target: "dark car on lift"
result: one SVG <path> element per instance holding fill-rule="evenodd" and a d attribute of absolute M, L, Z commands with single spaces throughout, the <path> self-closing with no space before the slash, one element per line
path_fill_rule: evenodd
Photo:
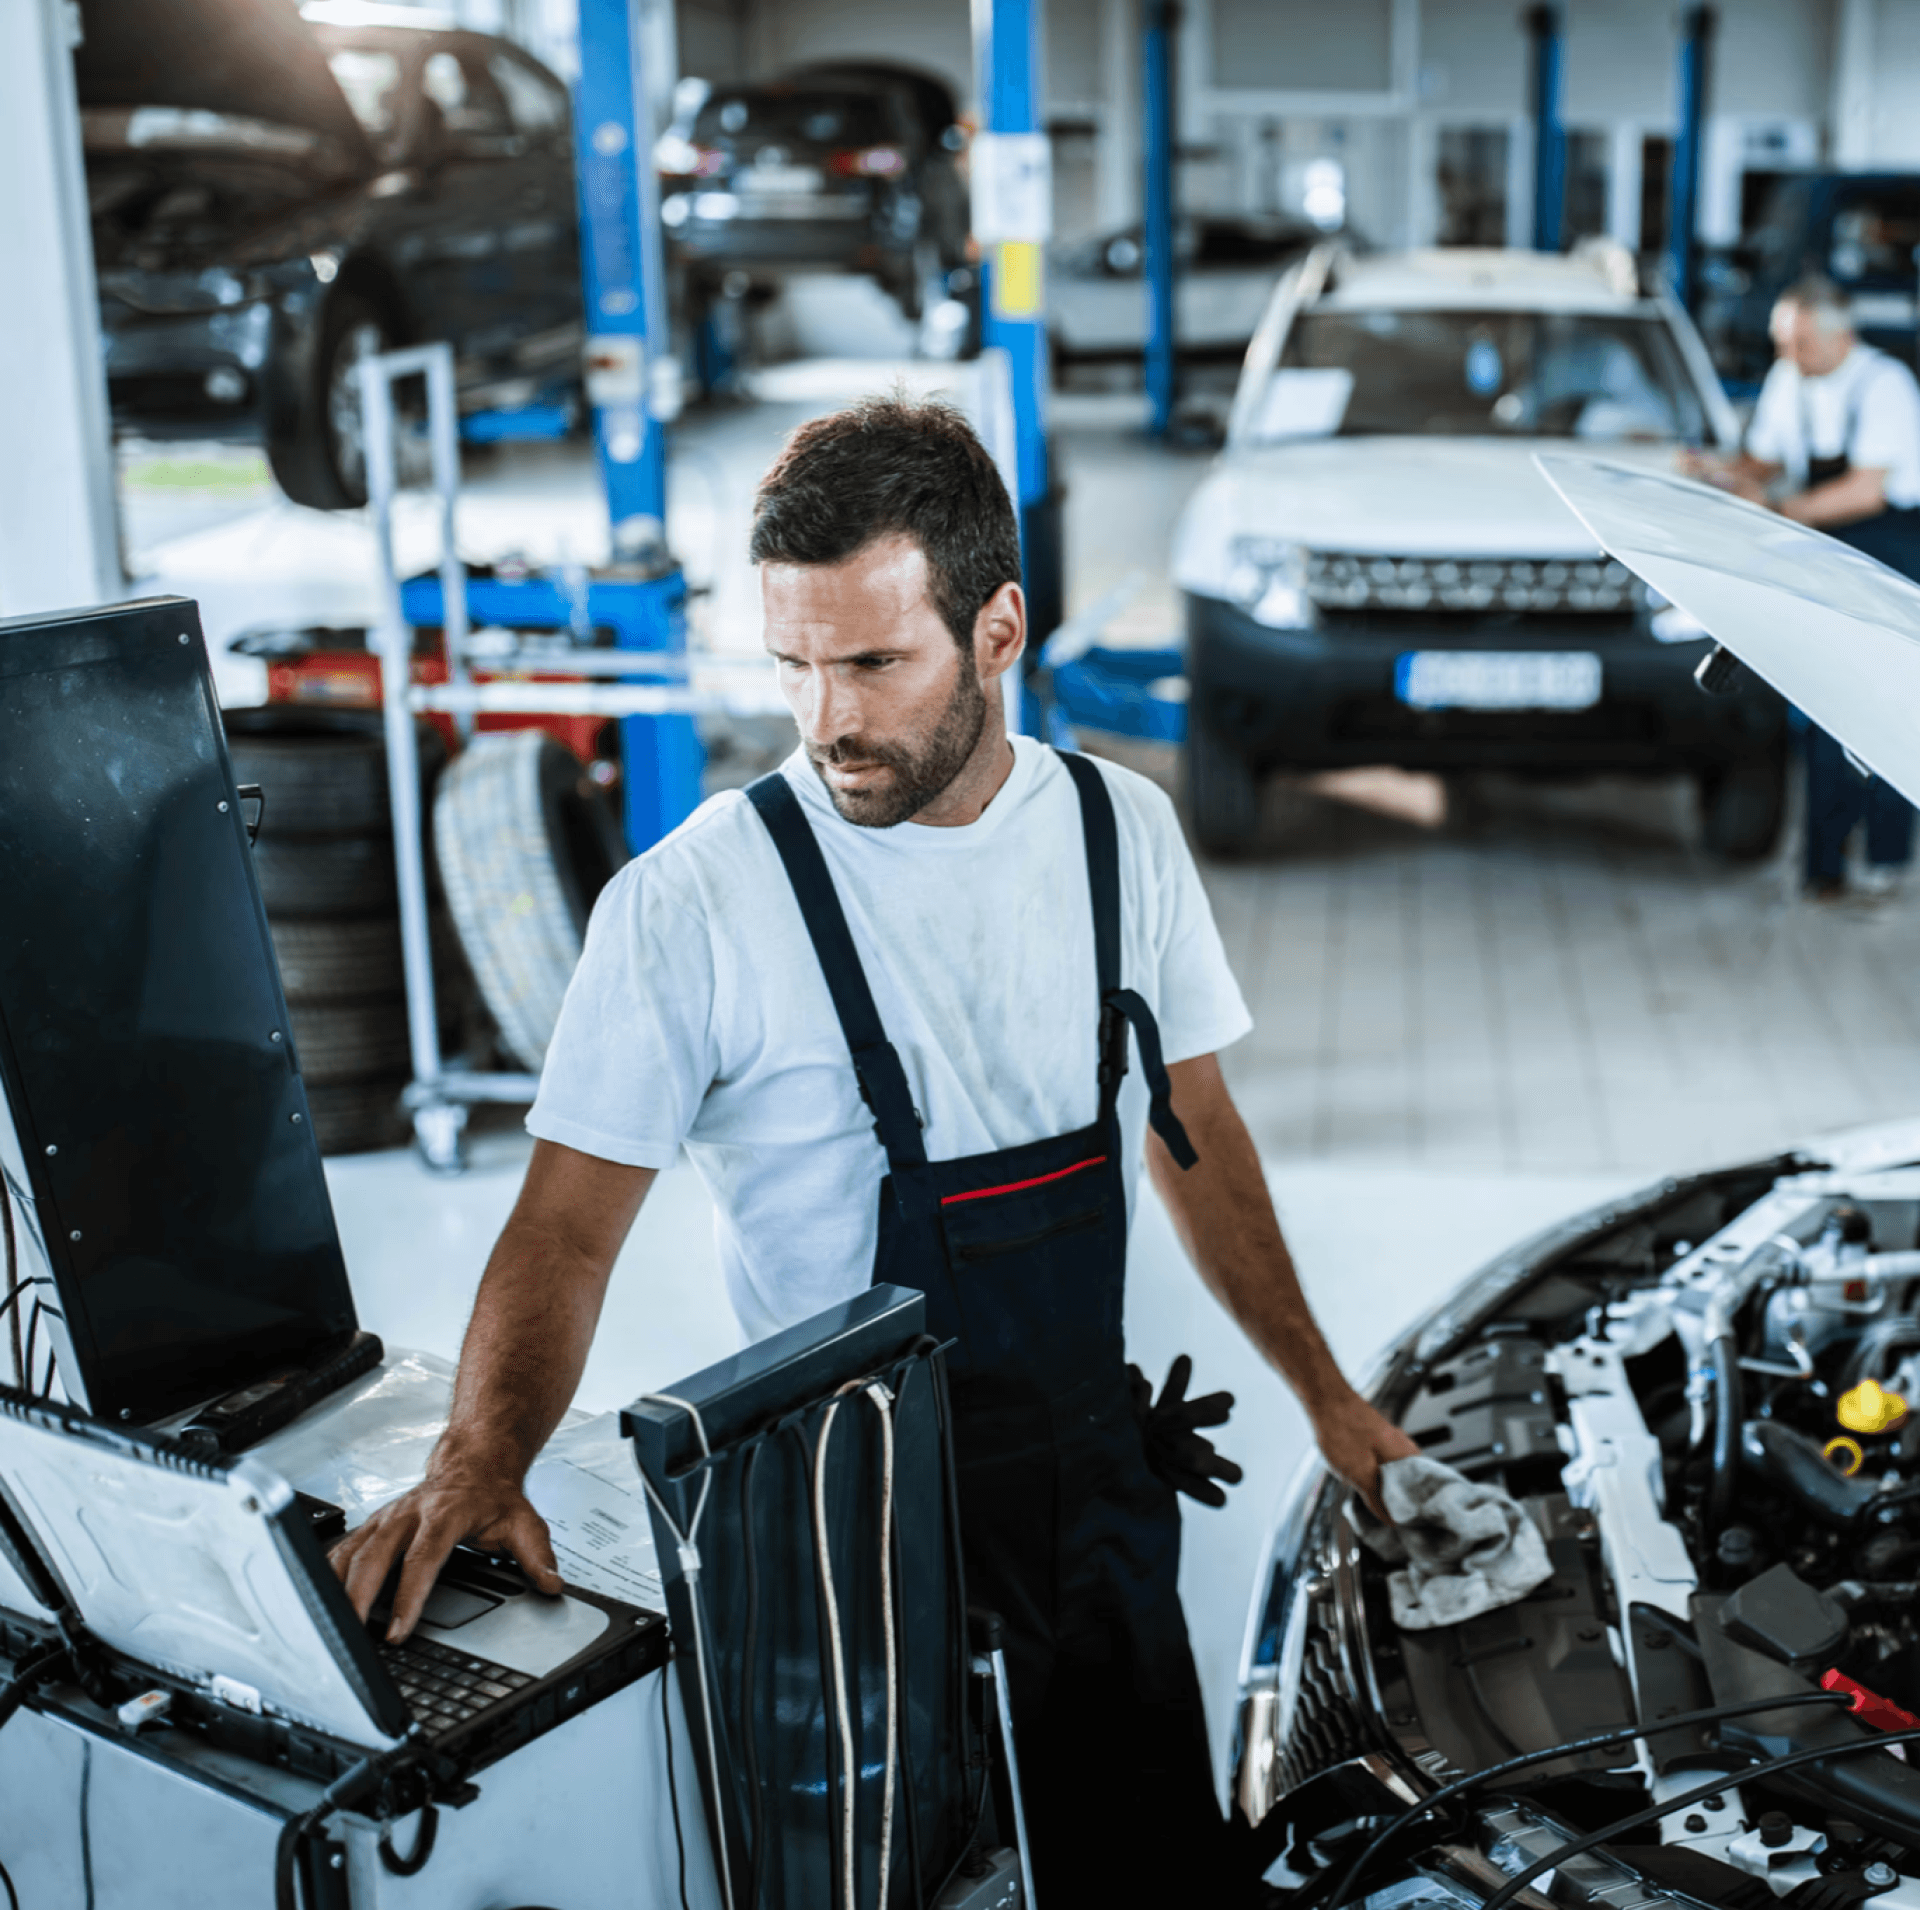
<path fill-rule="evenodd" d="M 1749 209 L 1740 244 L 1702 260 L 1699 327 L 1722 375 L 1736 391 L 1757 388 L 1774 359 L 1769 324 L 1773 304 L 1792 281 L 1814 271 L 1828 277 L 1848 295 L 1858 331 L 1866 342 L 1913 365 L 1917 357 L 1920 279 L 1920 172 L 1748 172 L 1741 193 Z"/>
<path fill-rule="evenodd" d="M 75 55 L 110 399 L 117 428 L 146 437 L 261 440 L 276 479 L 297 503 L 347 508 L 365 499 L 355 361 L 399 343 L 444 339 L 453 344 L 462 410 L 509 406 L 576 389 L 584 330 L 568 94 L 558 78 L 519 49 L 493 36 L 450 29 L 405 8 L 345 4 L 236 6 L 235 0 L 83 0 L 84 42 Z"/>
<path fill-rule="evenodd" d="M 929 76 L 879 63 L 840 63 L 803 69 L 777 80 L 703 88 L 685 83 L 682 108 L 655 148 L 663 224 L 674 261 L 709 285 L 740 271 L 764 286 L 796 271 L 837 269 L 871 276 L 914 318 L 929 280 L 964 265 L 969 222 L 967 194 L 955 159 L 964 142 L 949 89 Z"/>

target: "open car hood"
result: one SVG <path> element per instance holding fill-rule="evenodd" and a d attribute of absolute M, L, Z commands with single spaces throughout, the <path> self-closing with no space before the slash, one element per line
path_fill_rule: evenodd
<path fill-rule="evenodd" d="M 1693 617 L 1718 641 L 1910 800 L 1920 804 L 1920 587 L 1833 538 L 1689 479 L 1561 454 L 1538 454 L 1538 468 L 1608 553 Z"/>
<path fill-rule="evenodd" d="M 371 151 L 320 45 L 291 0 L 81 0 L 84 39 L 74 55 L 78 97 L 82 107 L 161 107 L 212 113 L 306 129 L 338 141 L 357 158 L 372 161 Z"/>

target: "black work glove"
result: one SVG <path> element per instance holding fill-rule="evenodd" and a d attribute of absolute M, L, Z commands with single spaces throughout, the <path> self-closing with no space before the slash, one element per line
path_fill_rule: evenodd
<path fill-rule="evenodd" d="M 1189 1355 L 1176 1356 L 1157 1403 L 1153 1400 L 1151 1384 L 1136 1365 L 1127 1366 L 1131 1407 L 1142 1432 L 1148 1468 L 1166 1485 L 1214 1508 L 1225 1507 L 1227 1496 L 1215 1480 L 1237 1485 L 1244 1476 L 1241 1466 L 1217 1452 L 1198 1429 L 1225 1425 L 1235 1402 L 1232 1393 L 1221 1391 L 1191 1401 L 1184 1397 L 1193 1369 Z"/>

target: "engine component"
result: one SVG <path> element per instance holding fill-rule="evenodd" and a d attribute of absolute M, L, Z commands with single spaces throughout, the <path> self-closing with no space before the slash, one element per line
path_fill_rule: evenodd
<path fill-rule="evenodd" d="M 1908 1416 L 1908 1402 L 1898 1394 L 1885 1390 L 1874 1377 L 1866 1377 L 1842 1394 L 1836 1405 L 1837 1422 L 1849 1433 L 1872 1436 L 1888 1433 L 1897 1428 Z"/>
<path fill-rule="evenodd" d="M 1828 1670 L 1819 1681 L 1823 1689 L 1838 1692 L 1848 1697 L 1852 1714 L 1876 1730 L 1891 1731 L 1920 1727 L 1920 1718 L 1836 1670 Z"/>
<path fill-rule="evenodd" d="M 1788 1496 L 1823 1525 L 1839 1530 L 1850 1530 L 1857 1524 L 1878 1495 L 1866 1480 L 1845 1478 L 1832 1467 L 1820 1443 L 1804 1432 L 1776 1421 L 1757 1420 L 1748 1422 L 1742 1434 L 1741 1455 L 1745 1467 L 1766 1484 Z"/>
<path fill-rule="evenodd" d="M 1786 1565 L 1775 1565 L 1730 1595 L 1721 1609 L 1721 1622 L 1729 1635 L 1763 1650 L 1785 1663 L 1798 1668 L 1832 1663 L 1844 1647 L 1849 1630 L 1847 1614 L 1837 1601 L 1815 1590 Z"/>
<path fill-rule="evenodd" d="M 1843 1477 L 1852 1478 L 1860 1471 L 1865 1461 L 1864 1449 L 1856 1439 L 1842 1435 L 1829 1440 L 1822 1449 L 1824 1457 Z"/>

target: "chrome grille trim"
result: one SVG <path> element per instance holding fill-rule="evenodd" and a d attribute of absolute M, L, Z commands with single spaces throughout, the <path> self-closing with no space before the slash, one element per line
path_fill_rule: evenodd
<path fill-rule="evenodd" d="M 1552 559 L 1470 557 L 1425 557 L 1312 550 L 1306 554 L 1305 594 L 1319 608 L 1337 610 L 1445 611 L 1508 611 L 1619 616 L 1639 610 L 1645 602 L 1644 586 L 1622 565 L 1607 557 Z"/>

